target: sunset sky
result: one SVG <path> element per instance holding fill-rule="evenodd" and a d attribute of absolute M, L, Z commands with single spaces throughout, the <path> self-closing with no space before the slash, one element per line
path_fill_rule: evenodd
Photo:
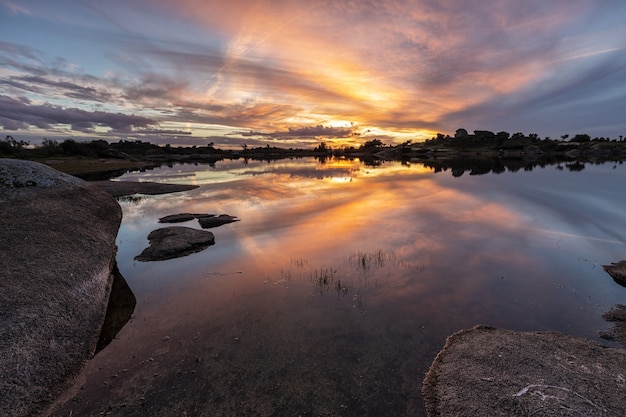
<path fill-rule="evenodd" d="M 159 143 L 237 145 L 313 146 L 321 142 L 356 144 L 375 137 L 389 143 L 428 139 L 438 132 L 452 135 L 457 128 L 530 133 L 556 138 L 579 133 L 616 138 L 626 134 L 626 1 L 620 0 L 345 0 L 175 0 L 0 0 L 0 123 L 2 135 L 35 142 L 47 138 L 141 139 Z"/>

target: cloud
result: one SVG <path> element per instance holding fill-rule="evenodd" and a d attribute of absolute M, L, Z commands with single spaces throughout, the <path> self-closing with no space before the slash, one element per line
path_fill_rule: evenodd
<path fill-rule="evenodd" d="M 317 139 L 322 138 L 345 138 L 354 136 L 359 134 L 356 130 L 356 126 L 344 127 L 337 127 L 319 125 L 315 126 L 292 127 L 285 131 L 264 132 L 256 131 L 247 131 L 235 132 L 245 137 L 251 136 L 254 137 L 267 137 L 277 139 L 297 138 L 302 139 L 313 138 Z"/>
<path fill-rule="evenodd" d="M 542 0 L 485 2 L 478 1 L 428 0 L 348 1 L 312 0 L 307 2 L 250 0 L 215 1 L 195 0 L 145 0 L 98 3 L 60 3 L 58 11 L 43 0 L 32 0 L 31 15 L 21 14 L 7 18 L 7 25 L 18 34 L 13 42 L 0 41 L 0 93 L 8 97 L 29 97 L 31 109 L 59 112 L 51 119 L 75 118 L 77 109 L 100 119 L 79 119 L 65 124 L 82 133 L 103 125 L 102 114 L 141 114 L 155 123 L 149 129 L 188 132 L 187 124 L 206 131 L 215 124 L 240 132 L 255 132 L 257 138 L 294 140 L 298 137 L 347 137 L 351 130 L 327 127 L 354 124 L 406 140 L 406 133 L 428 134 L 435 130 L 450 133 L 460 126 L 490 129 L 532 131 L 553 135 L 572 126 L 594 128 L 604 125 L 613 130 L 626 125 L 618 111 L 623 108 L 623 51 L 626 28 L 619 19 L 626 11 L 626 5 L 616 1 L 605 7 L 586 0 Z M 3 126 L 45 126 L 46 117 L 39 118 L 3 117 Z M 40 23 L 38 37 L 24 35 L 21 24 L 36 18 Z"/>
<path fill-rule="evenodd" d="M 6 8 L 10 11 L 12 15 L 24 14 L 25 15 L 31 15 L 32 13 L 30 10 L 23 6 L 10 1 L 4 0 L 0 1 L 0 5 L 1 5 Z"/>
<path fill-rule="evenodd" d="M 38 60 L 40 54 L 38 50 L 34 48 L 29 46 L 12 43 L 10 42 L 0 41 L 0 52 L 8 53 L 10 56 L 19 57 L 24 57 L 31 60 L 36 61 Z"/>
<path fill-rule="evenodd" d="M 7 130 L 28 129 L 31 125 L 43 129 L 50 129 L 58 125 L 71 125 L 73 130 L 84 132 L 93 132 L 96 127 L 107 127 L 116 132 L 132 132 L 134 128 L 148 127 L 157 125 L 156 121 L 145 117 L 118 113 L 110 113 L 102 111 L 88 111 L 76 108 L 65 108 L 49 104 L 43 104 L 39 105 L 33 104 L 26 98 L 15 99 L 7 96 L 0 96 L 0 124 Z"/>

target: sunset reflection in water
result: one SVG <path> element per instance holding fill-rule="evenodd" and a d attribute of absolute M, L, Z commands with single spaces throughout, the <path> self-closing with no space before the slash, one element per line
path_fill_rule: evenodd
<path fill-rule="evenodd" d="M 626 230 L 625 195 L 616 184 L 624 183 L 624 170 L 612 170 L 607 166 L 594 166 L 574 174 L 549 168 L 527 172 L 454 178 L 446 172 L 436 174 L 420 165 L 385 164 L 375 167 L 349 160 L 318 161 L 307 159 L 272 162 L 238 161 L 219 163 L 215 166 L 181 165 L 126 175 L 120 179 L 198 184 L 199 188 L 188 192 L 121 201 L 125 217 L 118 237 L 120 269 L 137 297 L 136 315 L 109 347 L 95 357 L 85 395 L 98 396 L 99 368 L 129 368 L 137 358 L 154 358 L 160 376 L 145 382 L 145 392 L 164 406 L 177 389 L 204 393 L 193 403 L 201 409 L 236 410 L 242 400 L 265 416 L 279 411 L 317 414 L 329 409 L 332 415 L 424 415 L 419 388 L 423 374 L 450 333 L 479 324 L 522 330 L 554 330 L 596 339 L 598 330 L 608 327 L 599 316 L 614 304 L 623 301 L 623 295 L 599 265 L 621 260 L 625 252 Z M 212 230 L 217 242 L 205 251 L 171 261 L 144 263 L 132 260 L 147 244 L 147 233 L 164 225 L 157 222 L 160 217 L 181 212 L 231 214 L 242 220 Z M 196 357 L 192 382 L 175 380 L 171 372 L 186 372 Z M 155 395 L 163 385 L 174 384 L 171 393 Z M 129 395 L 120 388 L 106 395 Z M 200 228 L 196 221 L 179 225 Z"/>

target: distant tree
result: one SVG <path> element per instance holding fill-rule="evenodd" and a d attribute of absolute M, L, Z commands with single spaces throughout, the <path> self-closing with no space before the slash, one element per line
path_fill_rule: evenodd
<path fill-rule="evenodd" d="M 42 151 L 45 155 L 50 156 L 54 155 L 60 152 L 60 148 L 58 143 L 56 140 L 52 139 L 48 139 L 44 138 L 42 142 L 41 147 Z"/>
<path fill-rule="evenodd" d="M 564 141 L 568 139 L 569 138 L 569 134 L 565 134 L 561 136 L 561 139 Z"/>
<path fill-rule="evenodd" d="M 0 141 L 0 153 L 7 154 L 7 155 L 12 154 L 16 154 L 20 152 L 29 142 L 15 140 L 12 136 L 8 135 L 3 141 Z"/>
<path fill-rule="evenodd" d="M 320 152 L 329 152 L 329 148 L 325 142 L 321 142 L 314 150 Z"/>
<path fill-rule="evenodd" d="M 65 139 L 60 145 L 61 150 L 64 155 L 71 156 L 81 155 L 83 153 L 81 147 L 79 143 L 72 139 Z"/>
<path fill-rule="evenodd" d="M 366 141 L 362 146 L 362 148 L 370 149 L 373 148 L 379 148 L 383 146 L 383 144 L 381 140 L 379 139 L 373 139 L 369 141 Z"/>
<path fill-rule="evenodd" d="M 589 142 L 591 141 L 591 137 L 587 134 L 576 134 L 572 140 L 573 141 L 582 143 L 585 142 Z"/>

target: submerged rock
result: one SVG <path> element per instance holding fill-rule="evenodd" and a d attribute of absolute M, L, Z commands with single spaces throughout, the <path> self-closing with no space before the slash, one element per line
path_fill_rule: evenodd
<path fill-rule="evenodd" d="M 214 214 L 205 214 L 183 213 L 169 215 L 159 219 L 159 223 L 176 223 L 189 221 L 197 218 L 202 228 L 214 228 L 226 224 L 239 221 L 238 217 L 225 214 L 218 215 Z"/>
<path fill-rule="evenodd" d="M 213 228 L 218 227 L 222 225 L 238 221 L 240 220 L 236 216 L 232 216 L 224 214 L 217 216 L 212 216 L 210 215 L 206 217 L 202 217 L 198 218 L 198 220 L 202 228 Z"/>
<path fill-rule="evenodd" d="M 214 235 L 210 232 L 186 227 L 175 226 L 158 229 L 151 232 L 148 236 L 150 246 L 144 250 L 141 254 L 135 257 L 135 260 L 144 261 L 155 261 L 171 259 L 189 255 L 203 250 L 215 243 Z"/>

